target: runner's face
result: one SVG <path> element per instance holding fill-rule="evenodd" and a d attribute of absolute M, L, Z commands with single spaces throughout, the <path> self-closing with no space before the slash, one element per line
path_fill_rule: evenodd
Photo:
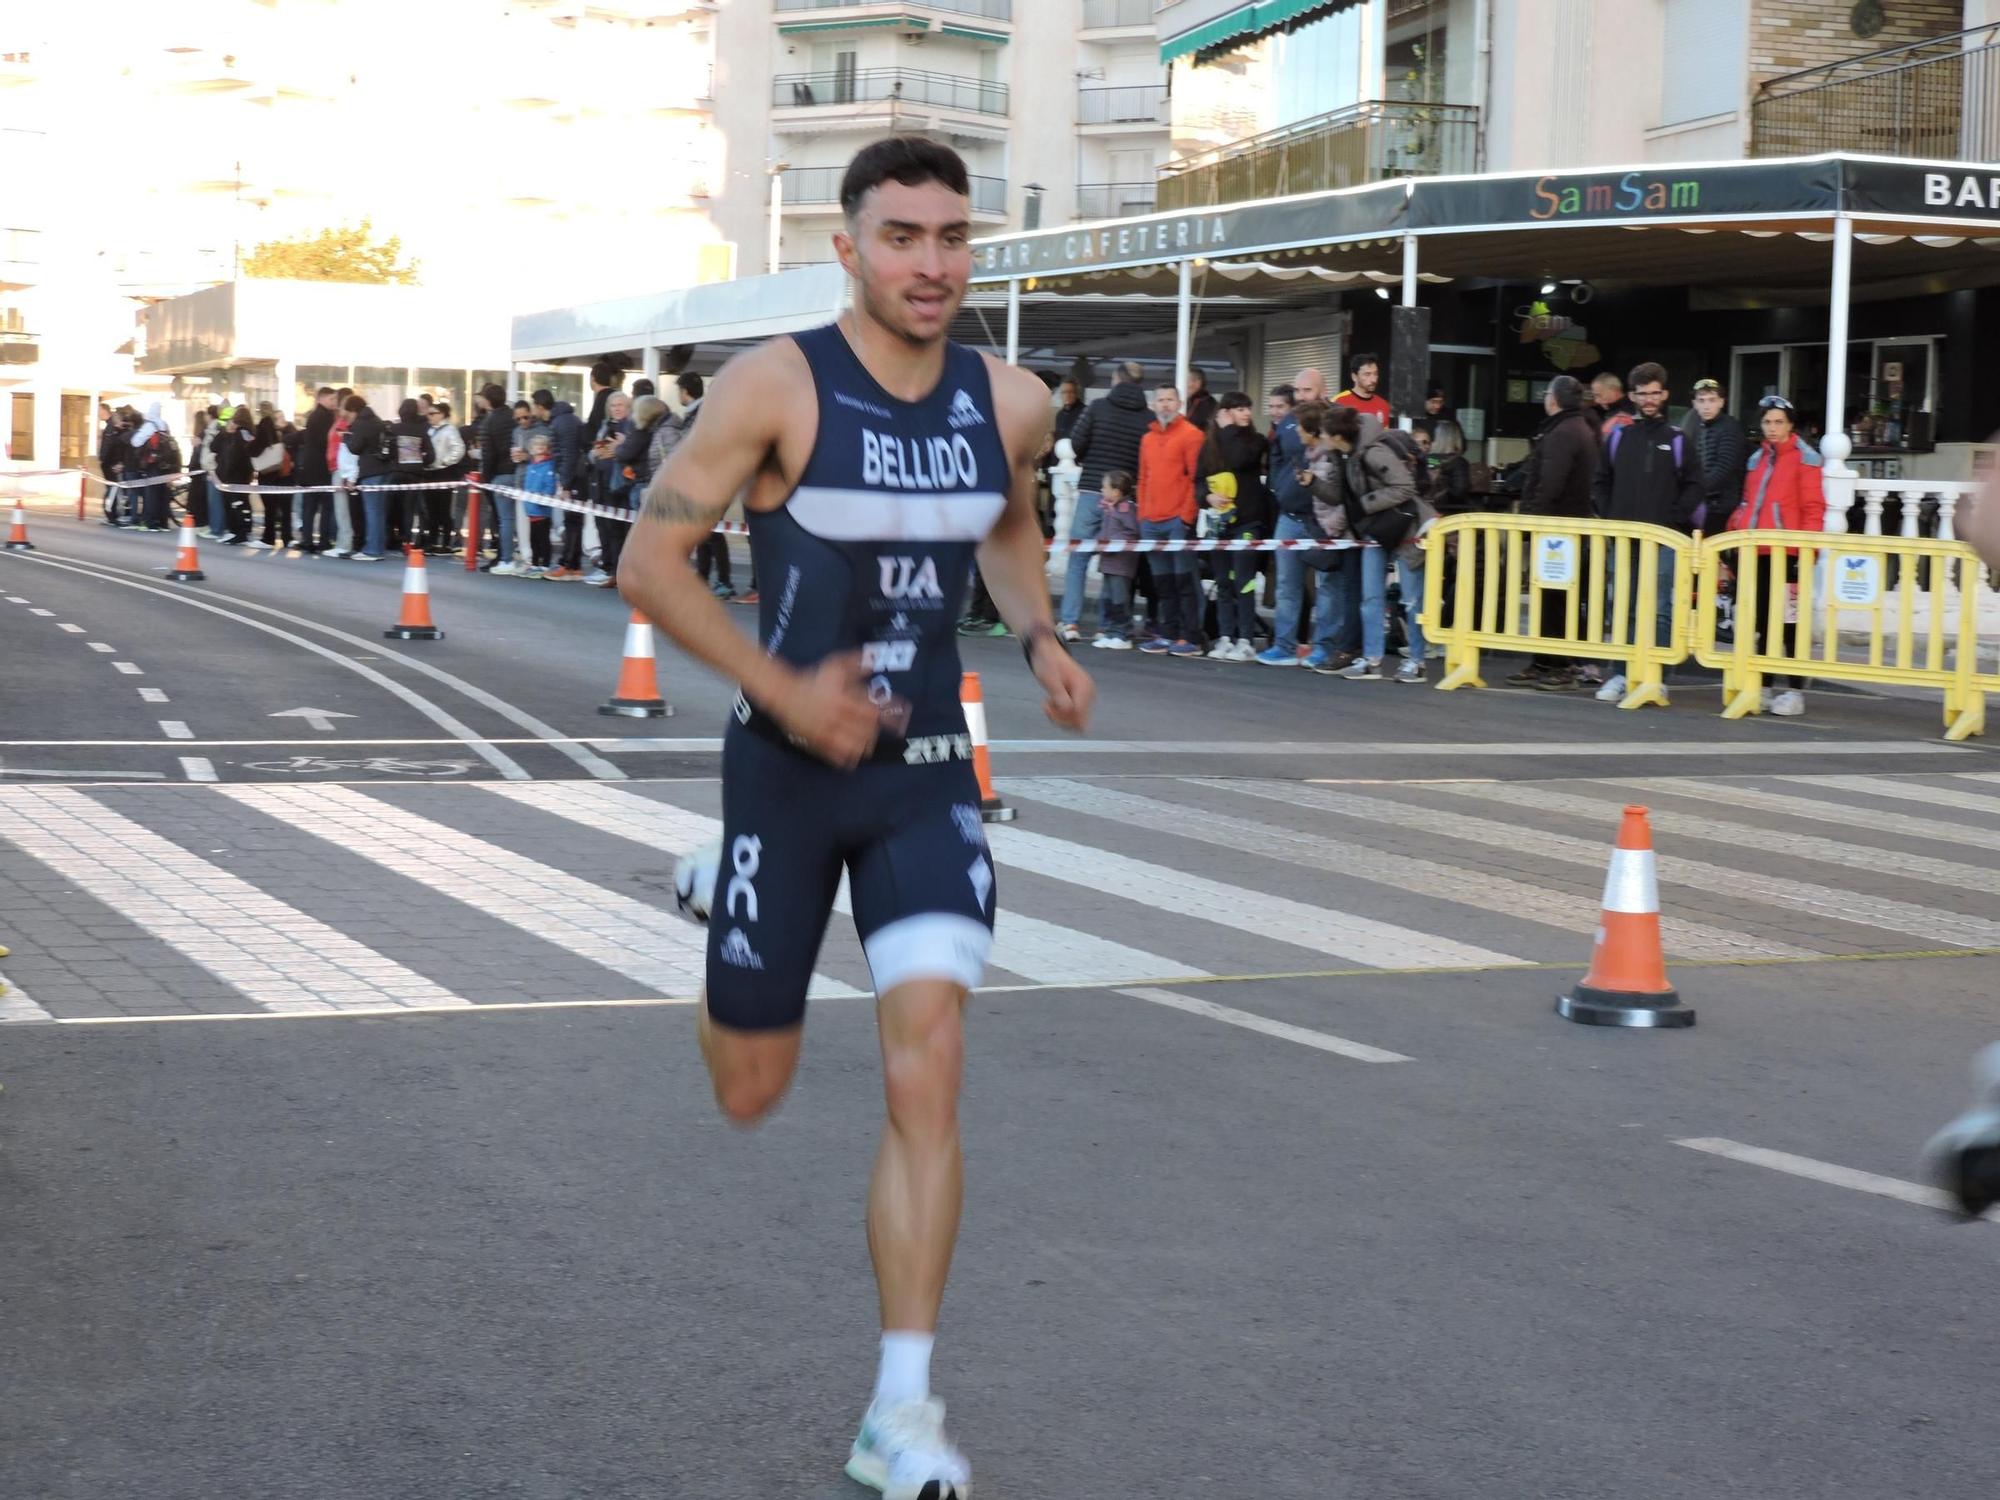
<path fill-rule="evenodd" d="M 923 346 L 943 340 L 965 294 L 972 266 L 967 199 L 935 181 L 911 186 L 887 180 L 865 195 L 846 232 L 834 236 L 841 262 L 857 281 L 859 309 L 875 323 L 909 344 Z"/>

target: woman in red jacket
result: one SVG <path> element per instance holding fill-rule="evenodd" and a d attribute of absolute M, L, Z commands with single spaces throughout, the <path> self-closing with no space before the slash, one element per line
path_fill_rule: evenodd
<path fill-rule="evenodd" d="M 1771 395 L 1760 401 L 1762 442 L 1748 463 L 1742 501 L 1726 522 L 1728 531 L 1763 530 L 1822 532 L 1825 512 L 1821 456 L 1795 435 L 1793 405 L 1783 396 Z M 1759 548 L 1756 555 L 1756 619 L 1747 621 L 1739 610 L 1735 628 L 1751 630 L 1758 650 L 1769 652 L 1770 605 L 1776 590 L 1783 616 L 1782 645 L 1785 656 L 1795 655 L 1795 607 L 1786 595 L 1797 580 L 1798 558 L 1794 549 Z M 1776 674 L 1764 689 L 1764 709 L 1782 717 L 1804 713 L 1803 679 Z"/>

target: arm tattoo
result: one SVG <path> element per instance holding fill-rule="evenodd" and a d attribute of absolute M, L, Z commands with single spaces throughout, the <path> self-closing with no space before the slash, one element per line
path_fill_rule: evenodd
<path fill-rule="evenodd" d="M 712 525 L 727 512 L 727 503 L 720 505 L 706 504 L 671 486 L 656 483 L 649 487 L 641 514 L 643 518 L 659 523 L 673 525 L 697 523 Z"/>

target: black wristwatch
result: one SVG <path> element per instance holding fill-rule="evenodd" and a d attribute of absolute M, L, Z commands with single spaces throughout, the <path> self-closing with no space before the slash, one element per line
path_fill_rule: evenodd
<path fill-rule="evenodd" d="M 1056 628 L 1050 624 L 1038 623 L 1021 634 L 1021 642 L 1025 660 L 1032 671 L 1035 648 L 1043 639 L 1052 639 L 1067 652 L 1069 646 Z"/>

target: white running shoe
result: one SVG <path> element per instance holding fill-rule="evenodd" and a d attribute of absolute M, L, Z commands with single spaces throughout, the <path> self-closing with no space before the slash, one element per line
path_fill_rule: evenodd
<path fill-rule="evenodd" d="M 1106 649 L 1116 651 L 1128 651 L 1134 648 L 1129 638 L 1121 636 L 1100 636 L 1093 644 L 1102 646 Z"/>
<path fill-rule="evenodd" d="M 1240 663 L 1256 662 L 1258 654 L 1256 647 L 1247 639 L 1238 640 L 1228 660 Z"/>
<path fill-rule="evenodd" d="M 1775 694 L 1771 700 L 1769 708 L 1771 713 L 1777 716 L 1800 716 L 1806 711 L 1802 691 L 1791 689 Z"/>
<path fill-rule="evenodd" d="M 871 1405 L 855 1439 L 844 1471 L 849 1477 L 882 1493 L 886 1500 L 970 1500 L 969 1467 L 963 1456 L 947 1442 L 943 1432 L 944 1404 L 933 1398 L 920 1402 L 906 1402 L 884 1408 Z"/>
<path fill-rule="evenodd" d="M 521 570 L 517 565 L 511 562 L 499 562 L 488 570 L 492 576 L 509 577 L 518 576 Z"/>
<path fill-rule="evenodd" d="M 1619 674 L 1604 682 L 1594 695 L 1598 702 L 1619 702 L 1627 693 L 1627 681 L 1625 675 Z"/>
<path fill-rule="evenodd" d="M 1235 642 L 1231 637 L 1221 636 L 1212 645 L 1206 654 L 1210 659 L 1225 660 L 1234 660 Z"/>

